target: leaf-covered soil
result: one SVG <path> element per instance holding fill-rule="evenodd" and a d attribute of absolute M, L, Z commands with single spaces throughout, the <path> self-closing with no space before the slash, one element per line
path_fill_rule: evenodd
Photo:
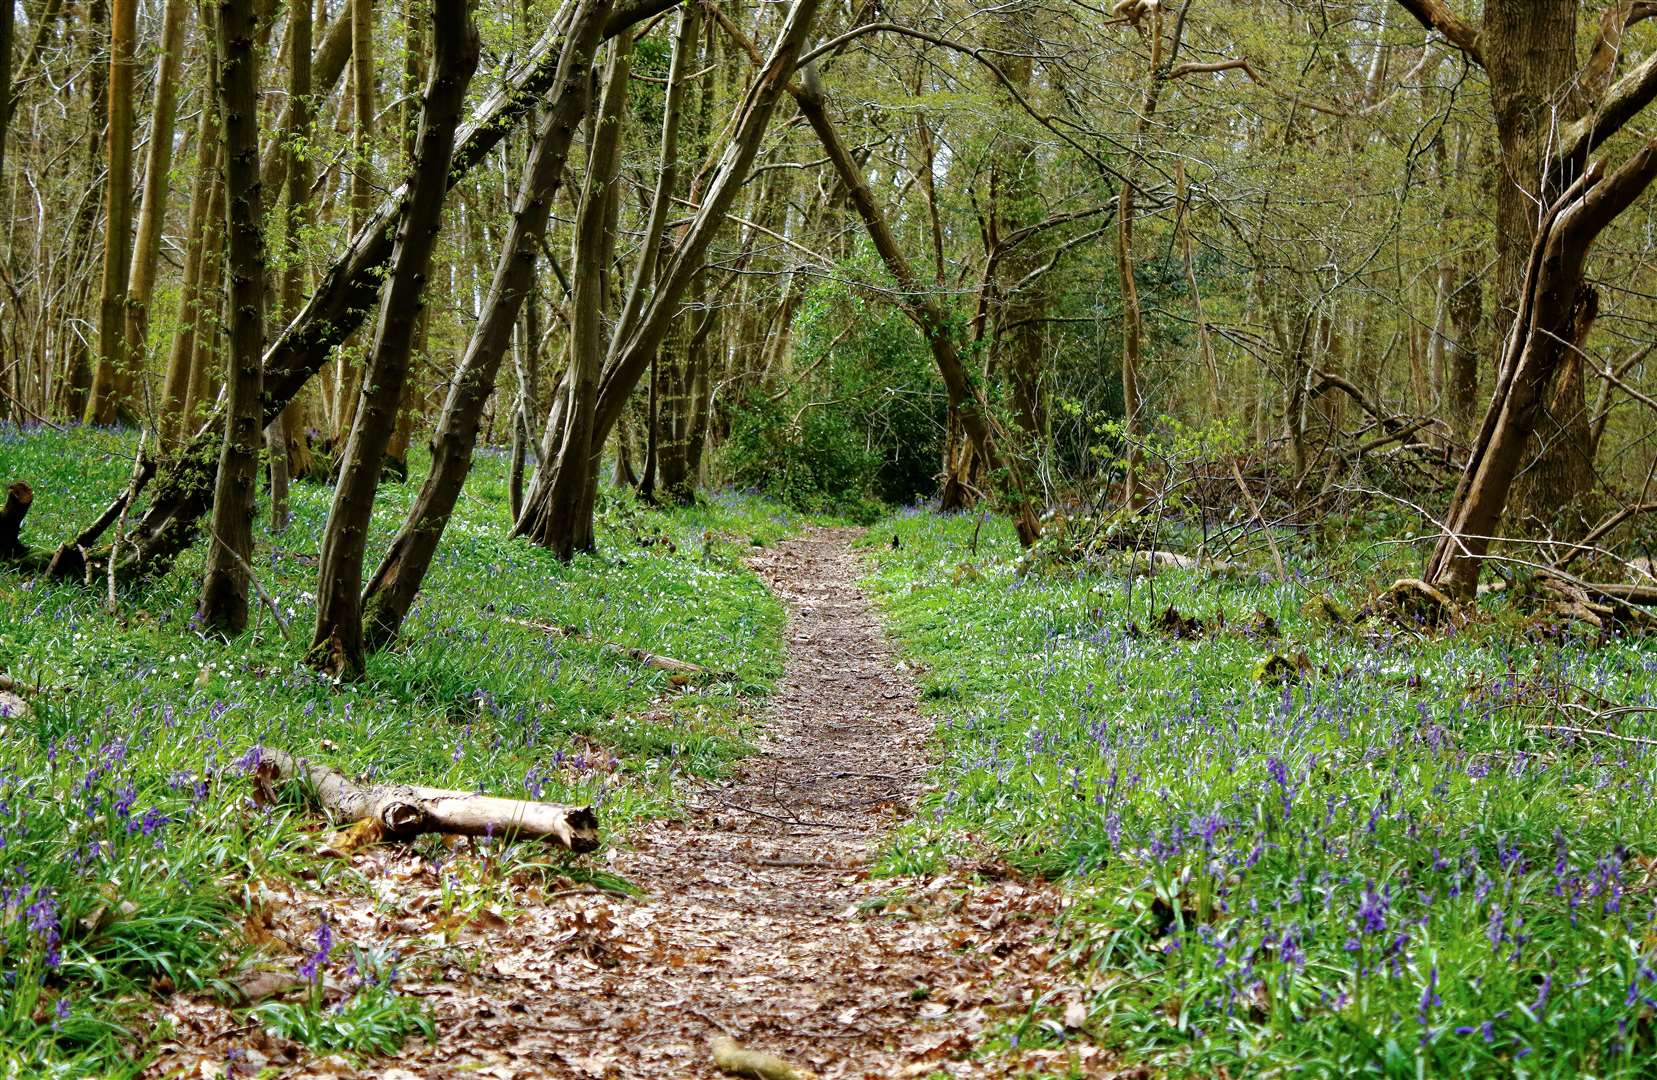
<path fill-rule="evenodd" d="M 861 589 L 849 530 L 817 529 L 757 553 L 752 564 L 788 606 L 786 668 L 758 750 L 734 777 L 697 788 L 685 816 L 647 824 L 606 853 L 606 870 L 641 890 L 634 898 L 527 869 L 519 871 L 518 906 L 444 919 L 446 897 L 464 886 L 426 856 L 389 846 L 350 855 L 352 869 L 374 882 L 381 900 L 282 887 L 254 898 L 250 934 L 280 933 L 285 925 L 317 925 L 320 905 L 341 933 L 399 954 L 401 992 L 426 1002 L 439 1038 L 409 1040 L 394 1061 L 319 1057 L 218 1005 L 175 999 L 169 1011 L 179 1035 L 153 1067 L 156 1074 L 214 1075 L 228 1066 L 242 1074 L 413 1077 L 715 1077 L 708 1043 L 721 1034 L 829 1077 L 1092 1075 L 1104 1069 L 1101 1052 L 1082 1041 L 1059 1050 L 990 1058 L 973 1052 L 986 1034 L 1076 994 L 1048 973 L 1051 927 L 1061 902 L 1054 889 L 991 865 L 958 866 L 929 878 L 876 878 L 869 869 L 885 834 L 923 789 L 929 736 L 908 672 L 895 658 Z"/>

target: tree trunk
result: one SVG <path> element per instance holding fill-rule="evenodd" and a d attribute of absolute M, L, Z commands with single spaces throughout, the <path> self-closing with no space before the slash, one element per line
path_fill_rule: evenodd
<path fill-rule="evenodd" d="M 1501 522 L 1510 491 L 1556 377 L 1591 322 L 1598 300 L 1584 284 L 1584 262 L 1597 236 L 1657 178 L 1657 142 L 1648 142 L 1608 178 L 1598 163 L 1545 214 L 1533 248 L 1499 380 L 1476 445 L 1447 515 L 1447 528 L 1426 568 L 1425 580 L 1455 598 L 1468 598 L 1475 594 L 1480 565 Z"/>
<path fill-rule="evenodd" d="M 262 422 L 260 402 L 266 267 L 259 175 L 258 100 L 254 0 L 221 0 L 216 21 L 218 103 L 224 135 L 226 238 L 231 331 L 227 378 L 226 424 L 213 503 L 212 532 L 199 606 L 203 624 L 229 634 L 239 634 L 247 625 L 253 513 Z"/>
<path fill-rule="evenodd" d="M 1523 285 L 1525 265 L 1541 212 L 1556 201 L 1569 178 L 1555 159 L 1556 136 L 1563 119 L 1570 115 L 1569 97 L 1575 83 L 1578 0 L 1486 0 L 1481 45 L 1489 78 L 1501 157 L 1496 189 L 1497 263 L 1497 340 L 1505 342 Z M 1557 401 L 1556 428 L 1540 444 L 1515 493 L 1526 515 L 1549 517 L 1586 491 L 1592 483 L 1592 463 L 1583 455 L 1588 424 L 1581 380 L 1555 388 L 1568 396 Z"/>
<path fill-rule="evenodd" d="M 82 36 L 87 42 L 89 112 L 91 117 L 85 150 L 86 160 L 84 175 L 95 176 L 98 171 L 98 163 L 105 151 L 104 135 L 108 103 L 108 67 L 98 62 L 102 54 L 102 47 L 97 38 L 107 20 L 103 0 L 91 0 L 87 8 L 87 25 Z M 84 417 L 89 399 L 93 371 L 90 350 L 84 334 L 70 334 L 65 374 L 61 389 L 60 404 L 63 414 L 72 417 Z M 73 250 L 78 253 L 92 250 L 99 209 L 99 198 L 90 192 L 82 201 L 71 231 Z M 80 312 L 85 298 L 82 294 L 76 296 L 75 311 Z"/>
<path fill-rule="evenodd" d="M 794 0 L 772 53 L 745 98 L 705 194 L 661 276 L 661 282 L 633 326 L 617 326 L 600 386 L 588 444 L 593 450 L 585 462 L 571 459 L 556 466 L 544 462 L 515 531 L 521 535 L 555 535 L 567 532 L 578 540 L 592 535 L 591 507 L 597 480 L 598 454 L 631 394 L 662 344 L 694 275 L 700 271 L 708 247 L 742 188 L 781 94 L 785 91 L 815 16 L 819 0 Z M 546 523 L 557 472 L 564 467 L 581 470 L 581 492 L 575 503 L 580 519 L 565 526 Z M 563 426 L 579 422 L 567 408 L 556 435 L 560 445 Z"/>
<path fill-rule="evenodd" d="M 0 177 L 4 176 L 4 160 L 10 120 L 15 108 L 13 84 L 13 52 L 16 2 L 0 3 Z"/>
<path fill-rule="evenodd" d="M 123 353 L 131 367 L 141 371 L 147 356 L 149 303 L 152 297 L 169 192 L 178 83 L 183 57 L 188 10 L 188 0 L 166 0 L 150 132 L 145 162 L 144 182 L 127 291 Z"/>
<path fill-rule="evenodd" d="M 350 185 L 351 226 L 361 230 L 373 208 L 372 135 L 375 124 L 374 109 L 373 0 L 349 0 L 349 15 L 352 25 L 351 79 L 352 123 L 352 155 Z M 333 434 L 336 445 L 344 443 L 354 423 L 362 389 L 366 360 L 353 355 L 353 351 L 341 351 L 336 357 L 336 414 Z"/>
<path fill-rule="evenodd" d="M 588 464 L 602 448 L 601 437 L 595 438 L 594 418 L 605 350 L 601 321 L 606 293 L 601 275 L 614 239 L 608 222 L 618 196 L 620 156 L 630 67 L 631 40 L 626 35 L 614 41 L 596 124 L 589 141 L 591 147 L 577 220 L 571 319 L 567 417 L 559 446 L 542 446 L 542 461 L 551 462 L 550 483 L 541 498 L 530 501 L 534 511 L 529 529 L 521 531 L 564 562 L 591 545 L 590 530 L 583 532 L 581 511 L 589 480 Z"/>
<path fill-rule="evenodd" d="M 466 90 L 478 63 L 479 41 L 467 0 L 433 0 L 435 54 L 431 80 L 426 87 L 416 154 L 412 163 L 407 208 L 403 214 L 373 343 L 365 365 L 361 406 L 353 422 L 321 550 L 316 627 L 309 662 L 337 677 L 357 677 L 364 666 L 361 588 L 366 539 L 386 450 L 402 395 L 432 253 L 439 231 L 453 149 Z"/>
<path fill-rule="evenodd" d="M 396 636 L 419 590 L 468 473 L 484 411 L 523 304 L 534 284 L 535 264 L 577 125 L 589 108 L 592 60 L 611 12 L 611 0 L 581 0 L 572 17 L 553 81 L 558 90 L 544 117 L 528 158 L 481 317 L 475 326 L 437 426 L 431 468 L 404 523 L 368 585 L 364 598 L 367 644 L 377 649 Z"/>
<path fill-rule="evenodd" d="M 131 262 L 133 113 L 137 0 L 112 0 L 109 69 L 109 115 L 107 132 L 106 223 L 98 341 L 98 359 L 85 418 L 86 422 L 105 426 L 132 417 L 130 395 L 134 358 L 125 351 L 125 325 L 127 286 Z"/>
<path fill-rule="evenodd" d="M 300 0 L 290 7 L 287 40 L 289 59 L 288 101 L 283 117 L 288 145 L 287 157 L 284 230 L 287 246 L 282 286 L 282 313 L 290 318 L 299 308 L 304 288 L 304 262 L 300 238 L 308 219 L 310 170 L 303 146 L 311 128 L 311 78 L 313 23 L 310 0 Z M 266 439 L 271 481 L 271 532 L 285 532 L 289 518 L 289 480 L 308 474 L 311 465 L 301 401 L 298 397 L 267 426 Z"/>
<path fill-rule="evenodd" d="M 197 129 L 195 173 L 191 193 L 183 276 L 179 294 L 175 333 L 171 345 L 163 387 L 159 421 L 159 444 L 163 453 L 175 450 L 194 429 L 186 410 L 195 340 L 203 324 L 205 266 L 208 256 L 208 233 L 217 227 L 212 204 L 219 174 L 218 158 L 220 150 L 217 124 L 218 110 L 210 99 L 201 110 Z M 211 34 L 211 20 L 204 20 L 203 33 Z"/>
<path fill-rule="evenodd" d="M 225 331 L 228 325 L 225 253 L 225 213 L 226 191 L 221 144 L 218 164 L 214 171 L 208 203 L 208 218 L 199 295 L 195 317 L 197 321 L 187 375 L 183 412 L 186 431 L 195 428 L 215 405 L 214 385 L 221 384 L 224 372 L 223 353 Z M 220 446 L 213 440 L 211 448 L 216 455 Z M 205 429 L 213 434 L 213 424 Z"/>

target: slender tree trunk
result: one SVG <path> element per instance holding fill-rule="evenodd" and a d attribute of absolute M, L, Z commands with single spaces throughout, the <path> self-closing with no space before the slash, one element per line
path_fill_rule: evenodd
<path fill-rule="evenodd" d="M 213 205 L 219 170 L 220 142 L 217 125 L 218 110 L 211 99 L 202 107 L 198 125 L 196 162 L 191 197 L 184 269 L 180 290 L 175 335 L 172 342 L 164 381 L 159 426 L 162 451 L 174 450 L 194 432 L 187 410 L 192 362 L 195 352 L 197 334 L 202 332 L 207 292 L 204 287 L 209 249 L 208 235 L 218 227 Z M 204 29 L 210 34 L 210 20 Z"/>
<path fill-rule="evenodd" d="M 99 62 L 105 48 L 99 39 L 107 24 L 107 9 L 103 0 L 91 0 L 87 9 L 87 24 L 82 35 L 87 44 L 89 71 L 87 80 L 91 120 L 87 142 L 85 176 L 96 176 L 98 163 L 105 152 L 104 134 L 108 115 L 108 66 Z M 72 417 L 84 417 L 88 406 L 93 375 L 93 360 L 84 334 L 70 334 L 66 368 L 61 397 L 62 413 Z M 82 201 L 71 231 L 75 252 L 91 251 L 99 209 L 99 197 L 89 193 Z M 78 295 L 76 309 L 80 310 L 85 295 Z"/>
<path fill-rule="evenodd" d="M 132 169 L 135 48 L 137 0 L 112 0 L 109 69 L 109 116 L 107 137 L 106 224 L 98 341 L 98 359 L 85 421 L 106 426 L 132 416 L 130 396 L 134 358 L 125 353 L 126 298 L 132 248 Z"/>
<path fill-rule="evenodd" d="M 124 354 L 130 367 L 142 370 L 147 353 L 149 303 L 153 293 L 170 186 L 177 95 L 189 10 L 188 0 L 166 0 L 149 139 L 145 161 L 144 183 L 127 291 Z"/>
<path fill-rule="evenodd" d="M 266 266 L 259 176 L 258 93 L 254 0 L 220 0 L 216 22 L 218 103 L 224 135 L 226 235 L 231 330 L 225 431 L 213 506 L 210 541 L 200 603 L 202 623 L 231 635 L 246 629 L 254 505 L 261 424 L 260 401 Z"/>
<path fill-rule="evenodd" d="M 312 126 L 312 66 L 313 23 L 310 0 L 299 0 L 290 7 L 287 40 L 289 59 L 288 99 L 283 117 L 287 142 L 286 157 L 286 214 L 284 222 L 287 247 L 282 286 L 282 312 L 290 318 L 299 309 L 305 284 L 302 236 L 309 217 L 311 171 L 304 145 Z M 302 400 L 297 395 L 294 402 L 281 411 L 265 430 L 271 478 L 271 528 L 276 534 L 285 531 L 289 518 L 289 483 L 293 477 L 307 475 L 311 469 Z"/>
<path fill-rule="evenodd" d="M 437 240 L 455 140 L 467 87 L 478 63 L 479 40 L 467 0 L 433 0 L 435 54 L 431 79 L 426 88 L 419 134 L 408 187 L 408 203 L 399 230 L 373 343 L 364 369 L 362 401 L 351 430 L 321 552 L 317 622 L 310 655 L 311 663 L 338 677 L 354 677 L 362 671 L 365 653 L 362 620 L 362 567 L 373 502 L 406 377 L 431 258 Z"/>
<path fill-rule="evenodd" d="M 221 146 L 209 196 L 207 231 L 192 353 L 189 364 L 183 412 L 186 432 L 195 430 L 198 438 L 215 433 L 215 424 L 202 422 L 217 403 L 212 387 L 224 384 L 223 350 L 225 331 L 229 324 L 225 258 L 226 191 Z M 220 448 L 215 440 L 211 448 L 215 456 Z"/>
<path fill-rule="evenodd" d="M 352 26 L 351 83 L 353 150 L 350 183 L 351 224 L 354 230 L 361 229 L 373 208 L 373 177 L 372 173 L 375 88 L 373 43 L 374 25 L 373 0 L 349 0 Z M 354 422 L 361 392 L 366 361 L 343 351 L 336 358 L 336 413 L 334 435 L 336 444 L 344 442 Z"/>
<path fill-rule="evenodd" d="M 556 91 L 530 152 L 484 306 L 448 395 L 433 440 L 433 463 L 413 506 L 369 584 L 364 597 L 368 646 L 379 648 L 396 636 L 419 590 L 468 473 L 483 415 L 522 305 L 534 286 L 535 264 L 577 125 L 589 109 L 593 58 L 611 10 L 611 0 L 581 0 L 571 17 L 554 81 Z"/>
<path fill-rule="evenodd" d="M 0 6 L 0 107 L 0 143 L 0 177 L 4 176 L 4 160 L 10 120 L 15 110 L 13 83 L 13 51 L 15 24 L 15 2 L 2 2 Z"/>
<path fill-rule="evenodd" d="M 594 419 L 605 350 L 601 321 L 606 293 L 601 275 L 613 237 L 608 224 L 618 194 L 620 157 L 630 66 L 631 42 L 625 35 L 613 43 L 595 130 L 589 141 L 591 148 L 577 221 L 571 320 L 568 418 L 555 457 L 543 447 L 543 459 L 552 461 L 551 483 L 529 536 L 565 562 L 590 546 L 591 536 L 582 531 L 580 510 L 590 478 L 587 466 L 603 443 L 595 436 Z"/>

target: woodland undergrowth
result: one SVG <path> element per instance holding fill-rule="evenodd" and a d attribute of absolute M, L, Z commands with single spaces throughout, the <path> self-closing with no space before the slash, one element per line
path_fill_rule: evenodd
<path fill-rule="evenodd" d="M 1062 962 L 1087 989 L 1081 1007 L 1042 999 L 1000 1033 L 998 1045 L 1058 1045 L 1084 1035 L 1110 1043 L 1125 1059 L 1178 1075 L 1650 1075 L 1657 1001 L 1657 717 L 1657 648 L 1643 638 L 1542 632 L 1501 597 L 1486 597 L 1468 624 L 1438 632 L 1348 615 L 1414 566 L 1422 553 L 1352 537 L 1334 558 L 1284 534 L 1290 581 L 1262 573 L 1167 568 L 1153 578 L 1126 573 L 1127 552 L 1105 552 L 1093 563 L 1022 561 L 1010 527 L 1001 521 L 909 511 L 870 530 L 871 587 L 921 679 L 922 696 L 937 721 L 941 763 L 921 809 L 889 846 L 883 866 L 897 875 L 983 860 L 1061 882 L 1071 902 L 1057 931 Z"/>
<path fill-rule="evenodd" d="M 256 804 L 248 751 L 265 744 L 312 756 L 351 774 L 595 807 L 606 835 L 675 808 L 675 778 L 715 774 L 746 749 L 754 711 L 780 671 L 782 608 L 743 563 L 749 547 L 785 536 L 795 522 L 759 500 L 717 497 L 691 509 L 660 511 L 614 496 L 600 510 L 600 554 L 562 565 L 538 547 L 509 539 L 505 457 L 481 453 L 419 602 L 398 645 L 373 657 L 362 682 L 338 686 L 301 663 L 329 489 L 299 484 L 291 527 L 278 537 L 256 521 L 255 577 L 288 623 L 288 637 L 267 605 L 258 606 L 252 631 L 228 644 L 192 621 L 201 570 L 199 547 L 161 580 L 119 593 L 112 612 L 104 589 L 0 573 L 0 671 L 17 682 L 26 708 L 0 720 L 0 1074 L 132 1075 L 168 1032 L 148 1026 L 154 1003 L 177 991 L 235 996 L 236 976 L 252 958 L 241 923 L 254 884 L 274 876 L 333 891 L 373 888 L 319 853 L 326 831 L 315 811 L 297 804 Z M 394 992 L 399 963 L 318 927 L 301 927 L 303 949 L 275 960 L 313 986 L 295 1002 L 266 1004 L 252 1019 L 319 1047 L 377 1054 L 428 1028 L 418 1005 Z M 111 432 L 0 429 L 0 463 L 8 479 L 27 479 L 42 496 L 25 529 L 35 546 L 53 546 L 127 481 L 135 440 Z M 526 881 L 604 881 L 603 863 L 487 841 L 424 845 L 464 905 L 512 906 Z M 369 549 L 378 552 L 415 493 L 426 462 L 417 453 L 409 483 L 381 485 Z M 703 665 L 722 677 L 686 682 L 615 655 L 614 643 Z M 550 635 L 509 621 L 514 617 L 579 628 L 580 636 Z"/>

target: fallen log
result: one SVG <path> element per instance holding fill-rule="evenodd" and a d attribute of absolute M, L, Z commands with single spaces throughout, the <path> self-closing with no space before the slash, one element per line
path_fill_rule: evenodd
<path fill-rule="evenodd" d="M 29 484 L 23 481 L 16 481 L 9 486 L 4 504 L 0 509 L 0 560 L 15 561 L 28 556 L 28 548 L 21 542 L 20 535 L 22 524 L 32 504 L 33 492 Z"/>
<path fill-rule="evenodd" d="M 775 1055 L 743 1048 L 735 1039 L 723 1035 L 712 1038 L 710 1046 L 714 1065 L 723 1072 L 756 1080 L 816 1080 L 816 1074 L 810 1070 L 793 1064 Z"/>
<path fill-rule="evenodd" d="M 1657 586 L 1620 583 L 1604 583 L 1582 582 L 1580 587 L 1589 592 L 1633 604 L 1649 605 L 1657 603 Z"/>
<path fill-rule="evenodd" d="M 507 616 L 503 616 L 504 621 L 549 635 L 579 640 L 583 643 L 593 645 L 647 667 L 673 674 L 690 677 L 710 674 L 709 669 L 700 665 L 653 653 L 640 649 L 595 639 L 583 634 L 573 626 L 561 626 L 550 623 Z"/>
<path fill-rule="evenodd" d="M 254 779 L 261 797 L 273 801 L 278 783 L 305 783 L 318 804 L 335 817 L 348 822 L 375 821 L 388 839 L 405 839 L 425 833 L 545 840 L 580 853 L 598 848 L 597 818 L 590 807 L 570 807 L 412 785 L 394 784 L 360 785 L 335 769 L 277 750 L 261 747 L 255 749 Z"/>
<path fill-rule="evenodd" d="M 1172 551 L 1152 549 L 1140 549 L 1132 552 L 1129 561 L 1131 571 L 1152 576 L 1160 569 L 1195 570 L 1205 570 L 1216 574 L 1227 575 L 1239 573 L 1243 569 L 1238 564 L 1222 560 L 1204 559 Z"/>

